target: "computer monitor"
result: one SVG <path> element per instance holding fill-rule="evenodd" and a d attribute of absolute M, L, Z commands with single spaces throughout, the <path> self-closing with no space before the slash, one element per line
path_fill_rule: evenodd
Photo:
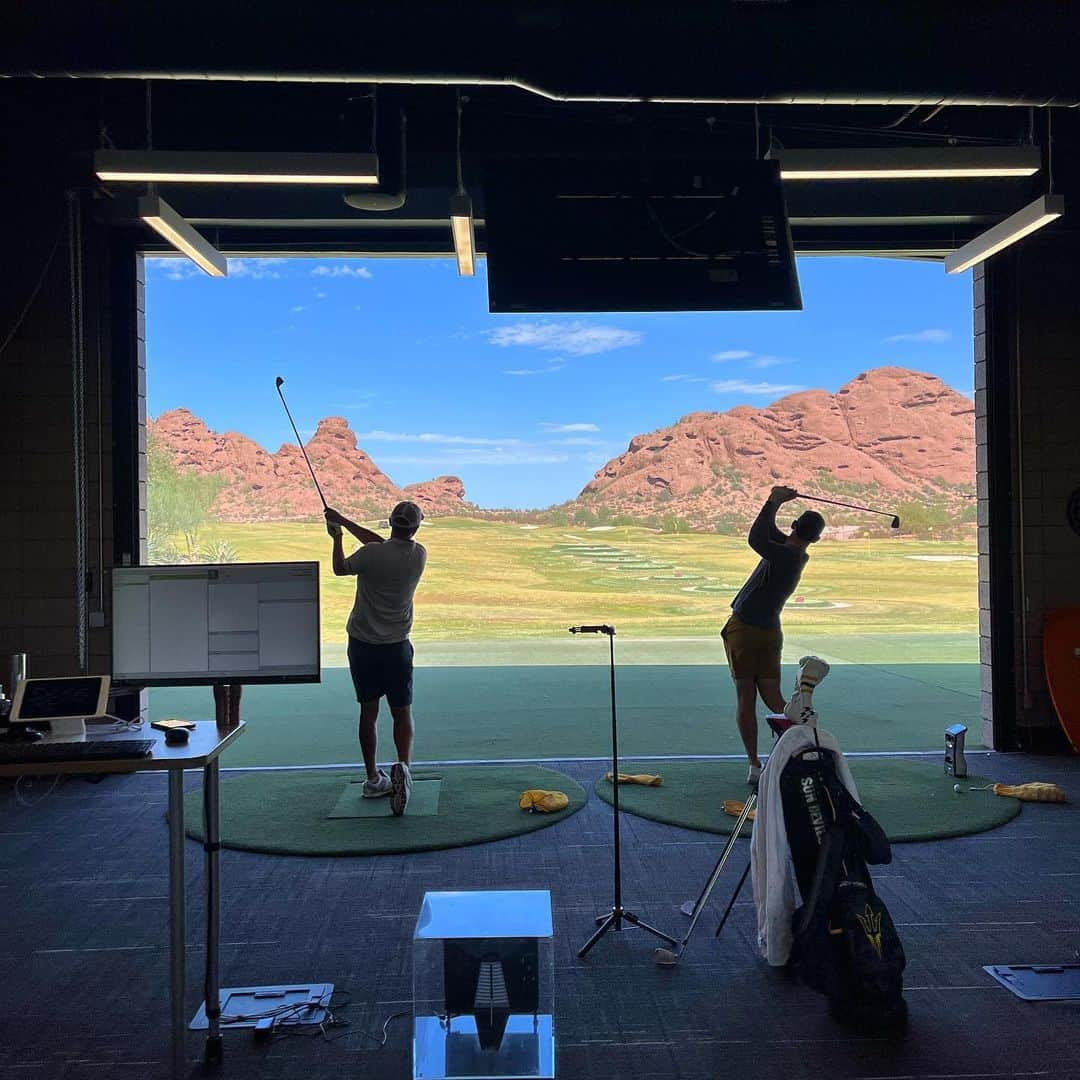
<path fill-rule="evenodd" d="M 115 568 L 112 572 L 113 683 L 142 686 L 315 682 L 320 680 L 319 572 L 317 562 L 287 562 L 133 567 Z"/>
<path fill-rule="evenodd" d="M 109 676 L 78 676 L 55 678 L 33 678 L 20 681 L 17 686 L 10 716 L 10 723 L 36 726 L 48 724 L 50 740 L 79 740 L 85 737 L 85 720 L 106 715 L 110 686 Z"/>

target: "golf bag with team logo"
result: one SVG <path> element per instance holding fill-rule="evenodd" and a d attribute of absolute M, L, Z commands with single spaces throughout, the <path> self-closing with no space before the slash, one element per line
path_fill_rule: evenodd
<path fill-rule="evenodd" d="M 889 842 L 880 826 L 856 800 L 840 780 L 832 752 L 817 745 L 793 755 L 781 773 L 780 786 L 785 826 L 796 878 L 804 904 L 793 915 L 793 937 L 790 964 L 801 980 L 826 996 L 833 1018 L 864 1031 L 889 1032 L 903 1027 L 908 1012 L 902 995 L 905 958 L 903 947 L 886 906 L 874 890 L 867 865 L 891 862 Z"/>

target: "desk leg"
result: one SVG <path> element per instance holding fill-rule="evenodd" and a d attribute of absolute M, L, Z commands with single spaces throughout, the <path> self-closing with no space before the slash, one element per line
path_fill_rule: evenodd
<path fill-rule="evenodd" d="M 185 1071 L 185 1043 L 186 1023 L 184 999 L 186 958 L 185 953 L 185 877 L 184 854 L 185 839 L 184 820 L 184 774 L 183 769 L 176 768 L 168 770 L 169 796 L 168 809 L 169 831 L 170 961 L 172 1072 L 173 1080 L 181 1080 Z"/>
<path fill-rule="evenodd" d="M 220 876 L 219 765 L 216 759 L 206 764 L 204 772 L 204 828 L 205 870 L 207 897 L 206 962 L 204 993 L 208 1023 L 204 1060 L 207 1065 L 220 1063 L 223 1056 L 223 1046 L 220 1031 L 220 980 L 219 957 L 220 933 Z"/>

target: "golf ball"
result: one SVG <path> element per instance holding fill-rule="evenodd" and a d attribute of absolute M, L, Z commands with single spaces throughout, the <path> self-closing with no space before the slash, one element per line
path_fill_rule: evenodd
<path fill-rule="evenodd" d="M 960 783 L 956 783 L 953 787 L 954 792 L 959 793 L 962 791 Z"/>

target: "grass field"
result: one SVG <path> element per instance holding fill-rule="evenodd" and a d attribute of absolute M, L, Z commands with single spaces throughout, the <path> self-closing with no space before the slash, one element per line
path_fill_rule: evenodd
<path fill-rule="evenodd" d="M 577 622 L 612 622 L 625 639 L 714 638 L 727 613 L 731 599 L 757 560 L 742 538 L 702 534 L 662 534 L 643 528 L 598 529 L 538 527 L 463 519 L 435 519 L 422 527 L 422 540 L 429 552 L 428 569 L 417 595 L 414 640 L 419 643 L 505 642 L 528 639 L 543 652 L 543 639 L 555 639 L 563 647 L 566 627 Z M 789 638 L 831 640 L 866 658 L 970 662 L 977 654 L 976 558 L 973 544 L 870 539 L 816 544 L 799 590 L 786 609 L 785 630 Z M 270 523 L 207 526 L 205 539 L 230 541 L 244 562 L 318 558 L 322 564 L 322 634 L 330 661 L 343 639 L 355 581 L 333 576 L 329 563 L 330 543 L 323 527 L 315 524 Z"/>
<path fill-rule="evenodd" d="M 718 634 L 733 595 L 757 560 L 741 538 L 699 534 L 664 535 L 644 528 L 586 529 L 539 527 L 461 519 L 437 519 L 422 528 L 430 559 L 416 602 L 418 759 L 459 760 L 603 755 L 608 748 L 607 643 L 598 637 L 574 638 L 565 632 L 571 624 L 609 622 L 616 625 L 621 739 L 628 754 L 738 753 L 733 691 Z M 814 651 L 837 667 L 818 695 L 824 723 L 848 750 L 936 750 L 946 725 L 958 721 L 971 726 L 970 744 L 979 745 L 979 683 L 975 552 L 969 544 L 876 539 L 816 544 L 799 590 L 785 612 L 785 684 L 801 654 Z M 344 662 L 345 623 L 353 600 L 354 580 L 332 576 L 329 538 L 319 524 L 278 524 L 208 526 L 202 541 L 228 540 L 243 561 L 321 559 L 323 671 L 320 685 L 247 688 L 242 706 L 250 731 L 225 758 L 230 766 L 356 762 L 355 701 Z M 205 716 L 211 700 L 207 688 L 153 689 L 150 716 Z M 381 735 L 383 749 L 390 748 L 388 726 Z"/>

